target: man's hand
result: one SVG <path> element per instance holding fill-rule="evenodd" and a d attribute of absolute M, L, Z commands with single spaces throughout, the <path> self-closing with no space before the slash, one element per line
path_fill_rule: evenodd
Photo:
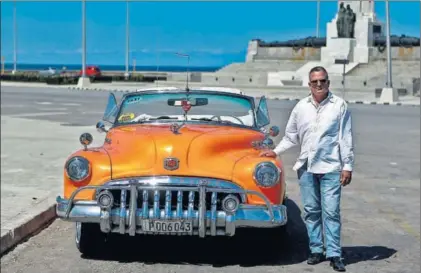
<path fill-rule="evenodd" d="M 259 156 L 271 157 L 276 158 L 277 156 L 277 154 L 272 150 L 268 150 L 260 152 Z"/>
<path fill-rule="evenodd" d="M 352 178 L 352 173 L 353 172 L 344 170 L 341 172 L 341 176 L 340 181 L 342 186 L 346 186 L 347 185 L 351 182 Z"/>

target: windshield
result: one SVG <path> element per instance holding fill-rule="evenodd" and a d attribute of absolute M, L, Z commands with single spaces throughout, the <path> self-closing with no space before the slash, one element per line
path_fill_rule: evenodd
<path fill-rule="evenodd" d="M 185 121 L 195 123 L 211 124 L 213 123 L 241 125 L 251 127 L 255 127 L 255 118 L 253 110 L 253 101 L 243 97 L 232 96 L 225 94 L 217 94 L 191 91 L 188 93 L 169 93 L 147 94 L 138 94 L 127 96 L 122 103 L 117 122 L 121 124 L 140 122 L 168 122 Z"/>

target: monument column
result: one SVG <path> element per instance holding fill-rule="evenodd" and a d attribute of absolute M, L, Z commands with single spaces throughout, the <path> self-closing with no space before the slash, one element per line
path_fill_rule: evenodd
<path fill-rule="evenodd" d="M 361 10 L 362 14 L 370 17 L 374 16 L 375 11 L 374 8 L 374 0 L 368 0 L 370 1 L 364 0 L 360 0 L 361 4 Z"/>

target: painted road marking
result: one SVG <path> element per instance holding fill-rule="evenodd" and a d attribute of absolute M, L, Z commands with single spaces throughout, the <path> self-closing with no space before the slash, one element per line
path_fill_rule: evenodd
<path fill-rule="evenodd" d="M 20 108 L 27 107 L 26 105 L 18 104 L 1 104 L 1 108 Z"/>
<path fill-rule="evenodd" d="M 36 108 L 36 110 L 43 111 L 65 111 L 69 109 L 63 107 L 61 108 Z"/>
<path fill-rule="evenodd" d="M 23 169 L 5 169 L 7 170 L 2 170 L 2 173 L 6 174 L 7 173 L 18 173 L 26 171 Z"/>
<path fill-rule="evenodd" d="M 67 106 L 80 106 L 83 104 L 75 103 L 59 103 L 60 105 Z"/>
<path fill-rule="evenodd" d="M 43 116 L 60 115 L 67 115 L 71 113 L 69 112 L 49 112 L 45 113 L 29 113 L 15 114 L 7 115 L 5 116 L 14 117 L 32 117 Z"/>
<path fill-rule="evenodd" d="M 99 114 L 103 115 L 104 113 L 104 111 L 90 111 L 88 112 L 82 112 L 82 114 Z"/>

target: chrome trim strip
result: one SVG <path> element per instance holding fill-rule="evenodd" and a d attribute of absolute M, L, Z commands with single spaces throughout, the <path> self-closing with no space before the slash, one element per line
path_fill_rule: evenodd
<path fill-rule="evenodd" d="M 131 185 L 130 188 L 130 202 L 129 221 L 129 234 L 132 236 L 134 236 L 136 231 L 136 221 L 137 201 L 137 195 L 138 193 L 136 185 Z"/>
<path fill-rule="evenodd" d="M 176 211 L 177 219 L 181 219 L 182 217 L 182 213 L 183 209 L 182 206 L 182 202 L 183 198 L 182 191 L 177 191 L 177 202 Z"/>
<path fill-rule="evenodd" d="M 170 219 L 172 213 L 171 206 L 172 197 L 170 189 L 165 192 L 165 219 Z"/>
<path fill-rule="evenodd" d="M 159 190 L 155 190 L 154 193 L 154 203 L 153 207 L 154 209 L 154 213 L 153 218 L 158 218 L 159 216 L 159 206 L 160 194 Z"/>
<path fill-rule="evenodd" d="M 201 238 L 205 237 L 206 225 L 206 220 L 205 216 L 206 212 L 206 186 L 204 183 L 199 186 L 199 235 Z"/>
<path fill-rule="evenodd" d="M 119 222 L 120 233 L 123 234 L 125 233 L 125 218 L 123 218 L 126 214 L 126 202 L 127 190 L 123 189 L 122 191 L 121 189 L 121 195 L 120 212 L 120 224 Z"/>
<path fill-rule="evenodd" d="M 193 216 L 191 215 L 193 215 L 194 203 L 195 193 L 194 191 L 190 191 L 189 194 L 188 212 L 188 216 L 187 216 L 190 220 Z"/>
<path fill-rule="evenodd" d="M 143 205 L 142 203 L 143 215 L 144 215 L 143 218 L 146 219 L 147 219 L 147 215 L 146 217 L 148 210 L 149 212 L 148 201 L 148 192 L 147 190 L 143 190 Z"/>
<path fill-rule="evenodd" d="M 129 179 L 127 178 L 114 179 L 105 183 L 105 185 L 108 184 L 119 185 L 123 186 L 128 185 L 133 182 L 139 183 L 143 183 L 149 185 L 156 185 L 179 186 L 197 186 L 202 182 L 200 181 L 206 180 L 206 185 L 215 188 L 226 188 L 230 189 L 237 188 L 242 188 L 237 184 L 230 181 L 220 179 L 205 177 L 194 177 L 172 176 L 143 176 L 141 177 L 133 177 Z"/>
<path fill-rule="evenodd" d="M 216 218 L 217 210 L 217 192 L 213 192 L 211 196 L 211 236 L 216 236 L 216 222 L 217 216 Z"/>

